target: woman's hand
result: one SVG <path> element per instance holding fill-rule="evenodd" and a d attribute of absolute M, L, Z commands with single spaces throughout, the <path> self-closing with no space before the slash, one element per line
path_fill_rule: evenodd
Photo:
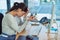
<path fill-rule="evenodd" d="M 28 21 L 31 21 L 37 19 L 33 16 L 30 16 L 28 19 Z"/>
<path fill-rule="evenodd" d="M 24 29 L 23 31 L 19 33 L 17 32 L 15 40 L 18 40 L 19 36 L 25 36 L 26 34 L 26 30 Z"/>

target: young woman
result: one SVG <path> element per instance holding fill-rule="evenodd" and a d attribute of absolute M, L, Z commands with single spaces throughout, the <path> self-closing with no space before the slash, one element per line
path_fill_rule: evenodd
<path fill-rule="evenodd" d="M 12 8 L 10 8 L 10 9 L 6 15 L 4 17 L 2 21 L 2 35 L 5 35 L 2 37 L 7 37 L 7 39 L 1 39 L 4 40 L 15 40 L 16 33 L 18 32 L 19 33 L 23 31 L 27 24 L 29 20 L 33 20 L 34 18 L 33 17 L 29 17 L 29 19 L 26 19 L 26 20 L 22 26 L 18 26 L 17 21 L 16 23 L 15 16 L 16 16 L 20 17 L 26 14 L 27 11 L 28 13 L 28 9 L 27 6 L 23 3 L 21 3 L 15 2 Z"/>

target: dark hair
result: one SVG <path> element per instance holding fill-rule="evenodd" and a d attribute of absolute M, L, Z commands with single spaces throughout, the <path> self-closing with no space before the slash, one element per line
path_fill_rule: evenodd
<path fill-rule="evenodd" d="M 19 9 L 19 8 L 23 10 L 21 11 L 27 12 L 28 10 L 27 6 L 23 3 L 21 3 L 15 2 L 13 6 L 8 12 Z"/>

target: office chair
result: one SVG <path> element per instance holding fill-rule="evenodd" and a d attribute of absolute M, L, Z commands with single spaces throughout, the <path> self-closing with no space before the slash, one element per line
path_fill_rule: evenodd
<path fill-rule="evenodd" d="M 2 23 L 3 15 L 4 14 L 0 13 L 0 35 L 2 32 Z"/>

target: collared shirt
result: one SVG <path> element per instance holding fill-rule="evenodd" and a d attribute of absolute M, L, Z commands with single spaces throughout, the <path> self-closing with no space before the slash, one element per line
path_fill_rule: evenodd
<path fill-rule="evenodd" d="M 16 32 L 19 32 L 20 33 L 26 26 L 28 22 L 27 19 L 22 26 L 18 26 L 18 24 L 14 16 L 13 16 L 9 13 L 5 15 L 2 21 L 2 32 L 7 34 L 10 35 L 16 34 Z"/>

